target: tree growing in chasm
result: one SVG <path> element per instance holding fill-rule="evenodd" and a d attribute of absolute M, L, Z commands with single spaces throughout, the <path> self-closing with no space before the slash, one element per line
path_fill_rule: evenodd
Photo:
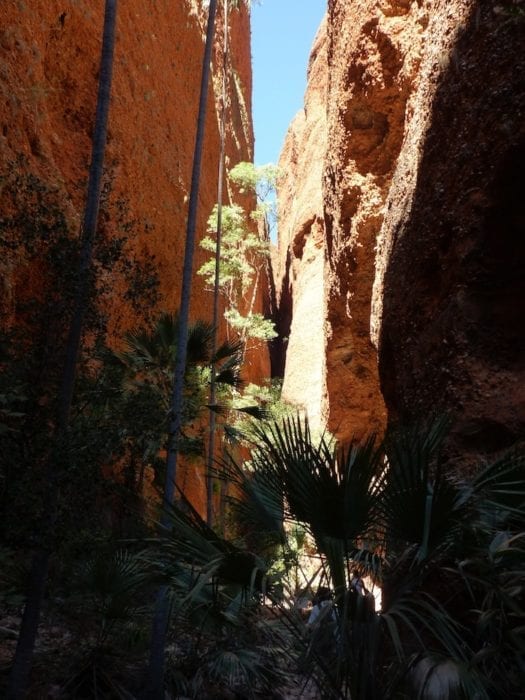
<path fill-rule="evenodd" d="M 215 249 L 214 289 L 213 312 L 213 351 L 216 347 L 219 318 L 219 280 L 222 227 L 222 207 L 224 176 L 225 150 L 225 134 L 226 108 L 228 81 L 228 34 L 229 26 L 228 0 L 223 1 L 223 36 L 221 90 L 221 108 L 219 120 L 219 132 L 220 144 L 217 195 L 217 219 Z M 213 479 L 211 473 L 215 449 L 215 413 L 210 410 L 210 418 L 207 461 L 207 467 L 208 473 L 206 481 L 207 487 L 207 523 L 211 526 L 213 517 L 212 507 L 213 495 Z M 216 398 L 215 364 L 212 362 L 210 366 L 210 405 L 214 405 Z"/>
<path fill-rule="evenodd" d="M 201 243 L 202 247 L 212 252 L 215 248 L 214 256 L 199 269 L 198 274 L 203 275 L 208 285 L 213 289 L 214 303 L 214 326 L 219 326 L 219 298 L 223 294 L 227 305 L 224 316 L 231 331 L 242 345 L 244 358 L 247 346 L 250 341 L 268 341 L 276 336 L 273 322 L 254 310 L 261 276 L 268 263 L 269 245 L 267 238 L 267 223 L 263 204 L 258 197 L 258 207 L 251 217 L 262 224 L 263 232 L 250 230 L 254 222 L 249 222 L 244 210 L 238 205 L 223 205 L 220 199 L 208 221 L 208 235 Z M 229 174 L 230 181 L 244 187 L 255 194 L 260 180 L 257 175 L 261 170 L 248 163 L 239 163 Z M 211 472 L 214 453 L 215 420 L 212 415 L 210 426 L 210 436 L 208 452 L 208 472 Z M 211 500 L 212 488 L 211 477 L 208 475 L 208 524 L 212 523 L 212 505 Z M 215 404 L 213 384 L 210 394 L 210 405 Z M 248 309 L 243 313 L 242 307 L 248 295 Z M 212 236 L 216 230 L 215 242 Z"/>
<path fill-rule="evenodd" d="M 238 203 L 221 207 L 222 246 L 219 258 L 219 272 L 216 276 L 216 256 L 203 264 L 197 273 L 205 277 L 207 284 L 214 290 L 214 294 L 221 293 L 226 300 L 227 307 L 224 315 L 229 327 L 245 346 L 250 339 L 257 341 L 271 340 L 276 335 L 273 322 L 254 310 L 260 280 L 268 261 L 269 251 L 267 208 L 259 193 L 261 186 L 270 187 L 275 178 L 275 166 L 256 167 L 250 163 L 239 163 L 229 173 L 230 181 L 240 186 L 241 190 L 256 193 L 258 201 L 255 211 L 248 214 Z M 208 221 L 208 233 L 212 234 L 217 227 L 219 208 L 216 205 Z M 215 243 L 209 234 L 201 243 L 202 248 L 212 251 L 215 249 Z M 263 233 L 253 230 L 253 221 L 260 222 Z M 242 308 L 248 296 L 248 303 L 246 311 Z"/>
<path fill-rule="evenodd" d="M 106 0 L 96 115 L 93 136 L 92 154 L 82 232 L 76 299 L 68 336 L 65 361 L 57 406 L 54 442 L 47 459 L 46 472 L 46 492 L 44 506 L 44 520 L 39 536 L 39 542 L 33 561 L 27 597 L 16 651 L 11 671 L 7 696 L 11 700 L 25 697 L 29 682 L 36 636 L 47 577 L 55 521 L 59 487 L 60 452 L 63 448 L 67 438 L 81 335 L 88 304 L 89 277 L 100 202 L 111 89 L 117 10 L 117 0 Z"/>
<path fill-rule="evenodd" d="M 169 518 L 166 510 L 173 503 L 177 471 L 177 455 L 183 416 L 183 396 L 186 365 L 189 311 L 193 270 L 193 260 L 204 136 L 207 109 L 211 54 L 214 40 L 217 0 L 210 0 L 201 77 L 200 93 L 188 212 L 179 314 L 179 332 L 177 346 L 177 356 L 174 371 L 170 421 L 168 438 L 165 482 L 163 500 L 164 509 L 161 519 L 161 528 L 169 529 Z M 164 656 L 169 612 L 167 594 L 167 590 L 164 585 L 158 592 L 152 632 L 149 663 L 146 684 L 145 697 L 155 700 L 164 696 Z"/>
<path fill-rule="evenodd" d="M 214 350 L 217 343 L 217 338 L 219 322 L 219 309 L 221 285 L 220 279 L 221 253 L 223 228 L 222 223 L 224 174 L 226 143 L 226 111 L 228 102 L 229 72 L 229 10 L 238 8 L 242 0 L 223 0 L 222 8 L 223 20 L 223 36 L 220 105 L 219 128 L 220 151 L 219 156 L 217 196 L 216 225 L 210 233 L 215 233 L 215 242 L 210 241 L 211 251 L 214 247 L 214 260 L 209 262 L 214 271 L 209 273 L 213 278 L 213 344 Z M 211 474 L 215 450 L 215 431 L 216 417 L 213 409 L 210 414 L 209 437 L 207 459 L 207 522 L 211 526 L 213 518 L 212 506 L 213 480 Z M 216 402 L 215 367 L 212 362 L 211 366 L 210 397 L 210 406 L 214 406 Z M 245 4 L 249 7 L 250 3 L 245 0 Z"/>

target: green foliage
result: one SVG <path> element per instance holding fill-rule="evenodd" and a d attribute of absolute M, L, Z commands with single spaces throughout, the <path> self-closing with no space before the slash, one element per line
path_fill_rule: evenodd
<path fill-rule="evenodd" d="M 255 279 L 260 258 L 269 256 L 269 245 L 255 233 L 250 232 L 244 210 L 238 205 L 222 206 L 222 231 L 220 273 L 220 287 L 233 304 L 238 296 L 244 296 Z M 213 289 L 215 273 L 215 262 L 213 258 L 199 269 L 198 274 L 204 276 L 208 285 Z M 216 204 L 208 221 L 208 233 L 214 233 L 217 229 L 217 206 Z M 201 247 L 211 252 L 215 252 L 215 241 L 209 236 L 202 240 Z"/>
<path fill-rule="evenodd" d="M 257 692 L 267 695 L 276 684 L 282 682 L 282 674 L 276 658 L 282 651 L 274 647 L 271 637 L 265 632 L 261 616 L 260 597 L 266 588 L 266 567 L 261 557 L 235 543 L 220 537 L 203 521 L 189 503 L 184 502 L 182 508 L 173 508 L 170 514 L 172 525 L 169 538 L 163 538 L 151 552 L 149 565 L 169 585 L 171 594 L 172 623 L 177 631 L 178 652 L 170 662 L 179 671 L 178 675 L 172 672 L 173 684 L 178 691 L 192 692 L 195 697 L 204 697 L 209 691 L 218 697 L 227 689 L 251 698 Z"/>
<path fill-rule="evenodd" d="M 378 698 L 432 694 L 445 668 L 448 688 L 446 697 L 517 697 L 523 672 L 523 583 L 525 502 L 525 456 L 513 454 L 481 471 L 480 475 L 468 483 L 459 483 L 441 474 L 439 454 L 447 423 L 442 420 L 424 428 L 404 430 L 388 436 L 383 446 L 372 439 L 340 451 L 329 440 L 313 441 L 308 426 L 297 419 L 286 419 L 282 424 L 258 425 L 249 471 L 232 460 L 226 468 L 239 496 L 233 501 L 240 520 L 264 541 L 285 542 L 290 530 L 282 524 L 301 525 L 312 537 L 335 595 L 337 638 L 321 655 L 308 643 L 305 658 L 327 697 Z M 350 587 L 351 571 L 356 567 L 384 589 L 381 613 L 374 615 Z M 300 644 L 296 620 L 289 623 Z"/>
<path fill-rule="evenodd" d="M 273 321 L 266 319 L 261 313 L 252 313 L 247 316 L 243 316 L 237 309 L 229 309 L 224 315 L 226 320 L 232 328 L 236 329 L 241 337 L 252 338 L 263 341 L 269 341 L 276 337 L 277 335 Z"/>
<path fill-rule="evenodd" d="M 146 584 L 151 582 L 141 559 L 129 552 L 121 550 L 111 554 L 102 551 L 87 561 L 78 570 L 73 584 L 77 597 L 75 601 L 76 606 L 81 608 L 91 622 L 99 627 L 96 643 L 100 645 L 106 643 L 109 635 L 113 633 L 117 625 L 127 625 L 133 618 L 145 614 L 141 601 Z"/>
<path fill-rule="evenodd" d="M 232 182 L 239 186 L 241 193 L 251 192 L 256 194 L 259 202 L 264 202 L 275 193 L 278 178 L 280 173 L 278 167 L 271 163 L 262 166 L 258 166 L 249 162 L 240 162 L 230 170 L 229 177 Z"/>
<path fill-rule="evenodd" d="M 269 239 L 277 226 L 277 205 L 276 194 L 277 182 L 280 175 L 279 168 L 271 163 L 257 167 L 253 163 L 245 162 L 240 162 L 229 173 L 230 181 L 237 185 L 241 194 L 255 194 L 257 203 L 256 209 L 250 215 L 253 220 L 262 223 L 268 234 Z"/>
<path fill-rule="evenodd" d="M 277 378 L 267 380 L 263 385 L 249 384 L 245 387 L 244 394 L 244 398 L 252 400 L 263 407 L 271 419 L 275 421 L 279 420 L 285 416 L 291 414 L 294 409 L 281 398 L 282 386 L 282 380 Z"/>
<path fill-rule="evenodd" d="M 265 201 L 274 188 L 277 175 L 276 168 L 270 165 L 258 168 L 250 163 L 240 163 L 229 172 L 230 181 L 237 185 L 241 194 L 250 193 L 257 194 L 257 209 L 249 215 L 239 204 L 223 205 L 221 209 L 221 245 L 218 287 L 227 301 L 225 317 L 229 325 L 243 342 L 250 338 L 260 341 L 266 342 L 276 337 L 274 323 L 253 309 L 261 272 L 268 265 L 269 249 L 269 237 L 261 234 L 259 227 L 255 228 L 254 221 L 266 221 L 269 211 Z M 201 247 L 213 253 L 217 252 L 215 237 L 218 225 L 218 208 L 216 204 L 208 221 L 208 236 L 201 241 Z M 215 285 L 216 261 L 214 256 L 200 267 L 198 272 L 205 280 L 210 289 L 214 289 Z M 247 295 L 252 298 L 246 305 Z"/>
<path fill-rule="evenodd" d="M 76 291 L 79 248 L 78 223 L 70 218 L 69 211 L 75 211 L 59 186 L 52 185 L 31 173 L 26 159 L 22 157 L 5 165 L 0 185 L 2 189 L 2 216 L 0 220 L 0 269 L 11 279 L 13 266 L 18 270 L 13 296 L 1 299 L 0 371 L 0 488 L 1 534 L 7 544 L 16 547 L 32 546 L 34 528 L 42 514 L 45 476 L 44 469 L 52 441 L 67 332 Z M 104 351 L 107 329 L 107 298 L 114 295 L 114 285 L 118 286 L 137 314 L 147 317 L 157 299 L 158 281 L 153 258 L 139 265 L 128 254 L 128 241 L 134 236 L 139 223 L 129 220 L 126 204 L 111 197 L 111 178 L 110 174 L 104 189 L 98 239 L 95 247 L 88 294 L 90 298 L 83 341 L 84 350 L 79 361 L 71 425 L 63 445 L 58 472 L 59 492 L 54 544 L 64 564 L 84 546 L 90 548 L 127 522 L 133 531 L 140 518 L 125 512 L 135 492 L 135 485 L 127 478 L 130 428 L 122 425 L 127 418 L 135 422 L 135 434 L 139 424 L 139 407 L 127 406 L 124 421 L 115 411 L 121 377 L 109 365 Z M 120 459 L 124 466 L 110 477 L 106 467 Z M 61 563 L 52 570 L 59 577 L 64 568 Z"/>
<path fill-rule="evenodd" d="M 173 373 L 176 359 L 179 321 L 176 314 L 162 313 L 151 330 L 144 330 L 127 333 L 125 337 L 125 350 L 113 354 L 113 358 L 123 371 L 121 380 L 123 389 L 122 408 L 125 417 L 129 414 L 128 435 L 134 450 L 138 450 L 137 458 L 142 460 L 142 470 L 146 464 L 151 464 L 156 470 L 156 481 L 161 484 L 163 465 L 157 459 L 160 450 L 165 447 L 171 399 Z M 181 452 L 187 455 L 201 455 L 203 448 L 203 426 L 194 422 L 207 406 L 207 394 L 210 378 L 210 362 L 216 363 L 216 381 L 220 387 L 238 387 L 239 381 L 240 345 L 225 341 L 212 353 L 212 325 L 201 321 L 197 321 L 188 328 L 187 357 L 183 414 L 183 431 L 180 447 Z M 138 423 L 133 426 L 133 416 Z"/>

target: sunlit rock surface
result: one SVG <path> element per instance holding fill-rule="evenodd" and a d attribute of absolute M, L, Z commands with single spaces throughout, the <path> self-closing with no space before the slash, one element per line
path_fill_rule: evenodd
<path fill-rule="evenodd" d="M 308 70 L 308 85 L 304 109 L 297 114 L 288 131 L 279 163 L 282 174 L 279 190 L 279 233 L 276 274 L 276 286 L 279 309 L 280 326 L 286 358 L 284 371 L 283 398 L 306 411 L 313 426 L 318 427 L 323 423 L 326 399 L 325 346 L 325 316 L 324 221 L 321 182 L 327 131 L 326 108 L 328 77 L 326 70 L 327 52 L 326 24 L 323 23 L 314 42 Z"/>
<path fill-rule="evenodd" d="M 174 311 L 179 304 L 186 218 L 196 126 L 206 18 L 201 3 L 187 0 L 142 3 L 132 0 L 118 4 L 117 37 L 105 175 L 105 199 L 100 224 L 109 237 L 127 235 L 125 254 L 129 260 L 151 260 L 160 277 L 159 309 Z M 0 176 L 9 177 L 16 169 L 33 175 L 57 192 L 73 234 L 78 235 L 85 194 L 96 100 L 104 2 L 59 2 L 55 0 L 2 0 L 0 11 Z M 245 4 L 231 12 L 229 67 L 231 82 L 227 109 L 226 152 L 228 167 L 252 158 L 250 19 Z M 219 139 L 218 120 L 223 18 L 219 11 L 206 128 L 197 231 L 198 241 L 206 234 L 206 222 L 217 197 Z M 3 320 L 14 325 L 18 320 L 19 301 L 43 294 L 41 270 L 5 256 L 0 260 Z M 124 296 L 118 279 L 102 303 L 109 314 L 110 341 L 117 345 L 124 331 L 135 326 L 138 319 L 131 303 Z M 212 297 L 200 276 L 194 276 L 191 318 L 211 320 Z M 255 382 L 270 374 L 268 354 L 262 347 L 249 354 L 245 378 Z M 196 246 L 194 267 L 195 271 L 209 255 Z M 261 310 L 263 282 L 255 310 Z M 196 493 L 187 483 L 190 498 Z"/>

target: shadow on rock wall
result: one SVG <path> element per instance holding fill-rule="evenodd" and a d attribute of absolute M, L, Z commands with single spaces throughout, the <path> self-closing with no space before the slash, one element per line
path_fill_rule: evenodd
<path fill-rule="evenodd" d="M 391 421 L 417 419 L 435 412 L 450 412 L 455 422 L 449 455 L 492 454 L 525 438 L 524 340 L 525 330 L 525 111 L 525 20 L 495 14 L 489 2 L 481 11 L 475 12 L 458 38 L 433 100 L 429 129 L 423 144 L 416 186 L 408 214 L 401 210 L 391 229 L 397 231 L 385 272 L 382 322 L 379 345 L 381 382 Z M 389 205 L 396 207 L 395 192 Z"/>

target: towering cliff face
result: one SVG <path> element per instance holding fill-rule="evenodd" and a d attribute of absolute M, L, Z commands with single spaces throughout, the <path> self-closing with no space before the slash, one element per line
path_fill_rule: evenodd
<path fill-rule="evenodd" d="M 165 308 L 175 308 L 179 291 L 185 221 L 196 124 L 205 23 L 205 17 L 199 11 L 200 2 L 187 0 L 175 4 L 161 2 L 147 8 L 128 2 L 119 7 L 113 90 L 105 177 L 112 190 L 111 205 L 120 200 L 134 229 L 129 241 L 130 255 L 154 255 L 161 280 L 160 297 Z M 83 202 L 93 123 L 104 3 L 75 3 L 66 7 L 60 2 L 19 3 L 8 0 L 2 4 L 1 67 L 0 89 L 3 97 L 1 152 L 4 168 L 23 155 L 27 170 L 58 187 L 77 223 Z M 230 65 L 232 77 L 232 96 L 228 111 L 227 153 L 230 164 L 251 159 L 253 151 L 251 116 L 251 75 L 248 12 L 244 9 L 231 13 Z M 216 199 L 218 151 L 218 114 L 210 87 L 210 105 L 206 127 L 198 232 L 202 237 L 207 218 Z M 209 316 L 209 300 L 198 277 L 192 310 L 195 318 Z M 219 82 L 222 21 L 219 16 L 214 79 Z M 198 249 L 196 267 L 204 261 L 204 253 Z M 12 289 L 13 304 L 17 293 Z"/>
<path fill-rule="evenodd" d="M 160 1 L 153 3 L 119 2 L 114 72 L 105 173 L 105 192 L 99 231 L 110 242 L 120 237 L 126 264 L 143 263 L 145 274 L 135 282 L 135 297 L 148 293 L 148 274 L 157 272 L 159 283 L 156 308 L 172 311 L 178 308 L 187 210 L 196 125 L 206 17 L 201 0 Z M 35 0 L 30 3 L 3 0 L 0 10 L 0 138 L 1 186 L 16 191 L 22 181 L 28 189 L 26 200 L 19 192 L 4 204 L 0 216 L 12 215 L 39 199 L 50 212 L 49 195 L 65 220 L 69 235 L 77 237 L 83 208 L 94 120 L 104 1 L 64 3 L 54 0 Z M 229 65 L 230 82 L 227 108 L 226 153 L 229 166 L 252 158 L 250 18 L 243 2 L 238 10 L 231 10 Z M 206 221 L 217 198 L 221 54 L 223 19 L 219 10 L 202 170 L 197 231 L 198 240 L 206 234 Z M 2 283 L 2 322 L 13 325 L 19 323 L 21 305 L 46 293 L 42 265 L 28 254 L 17 258 L 4 247 L 0 264 Z M 101 304 L 107 314 L 110 342 L 117 344 L 124 331 L 140 322 L 136 301 L 128 298 L 122 276 L 112 269 L 103 270 L 106 290 Z M 211 295 L 200 277 L 194 276 L 191 318 L 211 320 Z M 269 359 L 262 349 L 249 355 L 248 378 L 255 382 L 269 375 Z M 209 255 L 196 247 L 195 271 Z"/>
<path fill-rule="evenodd" d="M 525 177 L 522 164 L 525 153 L 525 12 L 517 4 L 462 2 L 454 13 L 446 2 L 431 12 L 417 90 L 411 102 L 411 120 L 407 122 L 405 142 L 389 192 L 386 215 L 379 238 L 374 327 L 379 343 L 380 370 L 385 399 L 392 417 L 408 420 L 437 411 L 450 411 L 454 424 L 449 450 L 452 460 L 457 455 L 491 455 L 525 438 L 525 365 L 523 352 L 525 329 Z"/>
<path fill-rule="evenodd" d="M 326 151 L 326 96 L 328 76 L 326 71 L 327 49 L 326 23 L 323 23 L 315 40 L 310 60 L 308 76 L 309 89 L 306 96 L 305 106 L 292 123 L 286 138 L 279 165 L 285 175 L 279 187 L 279 234 L 276 273 L 276 285 L 280 315 L 280 334 L 285 337 L 286 359 L 283 388 L 283 398 L 305 409 L 313 425 L 318 426 L 324 422 L 326 395 L 326 379 L 324 349 L 324 287 L 325 283 L 323 203 L 320 185 L 322 174 L 323 161 L 320 155 Z"/>
<path fill-rule="evenodd" d="M 284 384 L 288 397 L 309 408 L 341 439 L 373 430 L 381 432 L 388 421 L 416 419 L 438 411 L 452 411 L 458 418 L 450 448 L 486 452 L 506 446 L 523 434 L 524 413 L 522 372 L 523 308 L 523 212 L 518 193 L 523 190 L 523 176 L 518 166 L 523 151 L 524 67 L 518 47 L 523 46 L 524 23 L 515 4 L 464 0 L 420 1 L 394 0 L 329 0 L 325 42 L 320 53 L 318 37 L 313 52 L 304 112 L 292 123 L 281 161 L 285 175 L 281 190 L 280 257 L 281 308 L 292 315 Z M 301 346 L 305 357 L 300 366 L 290 353 Z M 315 291 L 313 265 L 325 282 Z M 320 95 L 322 91 L 314 116 L 308 105 Z M 315 332 L 324 327 L 323 350 Z"/>

